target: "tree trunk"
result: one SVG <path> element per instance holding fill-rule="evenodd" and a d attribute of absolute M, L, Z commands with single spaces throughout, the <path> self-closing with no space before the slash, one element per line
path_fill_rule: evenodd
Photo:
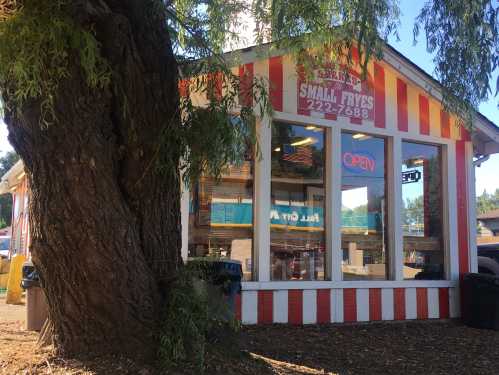
<path fill-rule="evenodd" d="M 72 2 L 73 18 L 86 29 L 93 29 L 112 71 L 112 82 L 106 89 L 90 90 L 75 51 L 70 77 L 61 82 L 55 102 L 56 122 L 46 127 L 40 126 L 40 102 L 27 103 L 20 111 L 6 111 L 6 118 L 11 142 L 24 161 L 31 191 L 30 220 L 33 262 L 40 272 L 49 307 L 49 317 L 52 323 L 56 348 L 61 355 L 118 353 L 136 357 L 148 358 L 155 357 L 160 309 L 167 297 L 168 285 L 180 265 L 180 182 L 177 168 L 158 169 L 158 160 L 167 160 L 177 166 L 180 152 L 174 147 L 169 148 L 165 138 L 177 131 L 180 125 L 178 111 L 177 68 L 164 16 L 154 12 L 156 1 L 81 0 Z"/>

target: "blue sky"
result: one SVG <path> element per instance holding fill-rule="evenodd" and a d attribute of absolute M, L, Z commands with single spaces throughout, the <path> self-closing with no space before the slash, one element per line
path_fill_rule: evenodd
<path fill-rule="evenodd" d="M 423 3 L 422 1 L 406 0 L 400 0 L 401 16 L 401 24 L 399 28 L 400 41 L 396 41 L 395 38 L 391 38 L 390 43 L 399 51 L 427 72 L 432 74 L 434 69 L 431 55 L 426 50 L 424 36 L 420 36 L 417 44 L 413 46 L 413 28 L 414 20 L 418 13 Z M 499 188 L 499 155 L 492 155 L 490 159 L 479 168 L 476 169 L 476 190 L 479 195 L 485 190 L 492 192 Z M 499 112 L 497 108 L 499 97 L 491 97 L 488 102 L 484 103 L 480 106 L 480 111 L 491 120 L 499 125 Z M 0 119 L 0 154 L 13 149 L 7 141 L 7 129 Z M 494 90 L 498 71 L 492 79 Z"/>
<path fill-rule="evenodd" d="M 391 38 L 390 44 L 420 67 L 430 74 L 434 72 L 434 65 L 432 61 L 432 57 L 426 50 L 426 44 L 424 39 L 424 35 L 420 35 L 417 44 L 413 46 L 413 29 L 414 21 L 423 3 L 422 1 L 406 0 L 400 0 L 400 6 L 402 14 L 400 19 L 401 23 L 399 30 L 400 41 L 396 42 L 396 38 Z M 476 190 L 477 194 L 481 194 L 485 190 L 492 192 L 499 188 L 499 154 L 495 154 L 479 168 L 476 168 Z M 499 126 L 499 111 L 497 107 L 499 96 L 491 98 L 480 106 L 480 112 L 490 119 Z M 497 70 L 492 80 L 494 91 L 498 73 Z"/>

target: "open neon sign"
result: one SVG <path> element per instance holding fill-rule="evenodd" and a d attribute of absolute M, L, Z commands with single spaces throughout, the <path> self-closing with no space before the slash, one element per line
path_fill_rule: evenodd
<path fill-rule="evenodd" d="M 373 156 L 366 152 L 345 152 L 342 159 L 343 165 L 346 169 L 354 173 L 374 172 L 376 168 L 376 160 Z"/>

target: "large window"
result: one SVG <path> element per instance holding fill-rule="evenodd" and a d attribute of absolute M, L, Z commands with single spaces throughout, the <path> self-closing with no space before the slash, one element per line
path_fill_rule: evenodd
<path fill-rule="evenodd" d="M 443 231 L 442 218 L 442 200 L 441 155 L 439 146 L 407 142 L 402 142 L 402 186 L 403 208 L 402 216 L 404 241 L 404 279 L 444 279 L 444 255 L 442 235 Z"/>
<path fill-rule="evenodd" d="M 271 280 L 325 280 L 325 225 L 324 221 L 325 205 L 324 189 L 325 185 L 325 133 L 323 128 L 312 126 L 301 126 L 282 123 L 274 123 L 272 127 L 271 188 L 271 213 L 270 224 L 271 242 L 270 246 L 271 260 Z"/>
<path fill-rule="evenodd" d="M 385 197 L 386 185 L 385 181 L 386 145 L 384 139 L 360 133 L 342 133 L 341 145 L 342 161 L 342 192 L 341 223 L 342 239 L 341 244 L 343 255 L 342 271 L 344 280 L 387 280 L 388 253 L 387 238 L 386 201 Z"/>
<path fill-rule="evenodd" d="M 255 271 L 253 261 L 254 218 L 265 221 L 270 234 L 270 281 L 304 280 L 323 280 L 340 269 L 344 281 L 366 280 L 387 280 L 394 276 L 389 248 L 393 227 L 388 228 L 389 206 L 387 172 L 395 166 L 386 164 L 392 159 L 387 138 L 359 132 L 343 131 L 338 142 L 326 146 L 327 129 L 313 125 L 300 125 L 275 121 L 271 127 L 271 179 L 260 183 L 270 185 L 270 217 L 254 215 L 254 156 L 249 152 L 242 166 L 229 166 L 219 182 L 209 176 L 202 176 L 190 192 L 188 254 L 190 258 L 207 256 L 241 261 L 245 280 L 250 281 Z M 401 164 L 402 176 L 393 176 L 401 189 L 403 206 L 394 205 L 401 213 L 395 225 L 400 228 L 403 241 L 403 265 L 402 274 L 404 279 L 437 280 L 445 278 L 445 240 L 443 214 L 442 146 L 415 142 L 403 141 L 401 145 L 401 157 L 393 162 Z M 341 173 L 341 202 L 333 202 L 331 215 L 326 215 L 326 170 L 333 170 L 332 177 Z M 333 233 L 332 238 L 326 238 L 326 225 L 341 229 L 341 243 L 331 251 L 341 251 L 341 264 L 325 262 L 340 258 L 335 256 L 326 256 L 327 242 L 337 238 L 338 233 Z M 326 156 L 340 156 L 340 162 L 326 161 Z M 339 186 L 339 181 L 333 180 L 331 186 Z M 270 163 L 265 154 L 262 163 Z M 326 217 L 331 217 L 332 223 L 326 223 Z"/>
<path fill-rule="evenodd" d="M 207 257 L 224 258 L 240 261 L 242 265 L 244 280 L 251 280 L 252 272 L 253 226 L 253 156 L 248 154 L 244 163 L 240 166 L 230 166 L 219 182 L 208 176 L 202 176 L 199 182 L 192 190 L 189 211 L 189 230 L 188 257 Z"/>

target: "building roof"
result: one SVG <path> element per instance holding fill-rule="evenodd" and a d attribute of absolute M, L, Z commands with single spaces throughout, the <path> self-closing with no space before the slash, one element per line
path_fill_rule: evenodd
<path fill-rule="evenodd" d="M 1 178 L 0 185 L 0 194 L 10 193 L 12 190 L 14 188 L 22 182 L 22 178 L 24 173 L 24 165 L 22 160 L 18 160 Z"/>
<path fill-rule="evenodd" d="M 478 214 L 477 219 L 481 220 L 494 219 L 499 219 L 499 209 L 495 209 L 479 215 Z"/>

